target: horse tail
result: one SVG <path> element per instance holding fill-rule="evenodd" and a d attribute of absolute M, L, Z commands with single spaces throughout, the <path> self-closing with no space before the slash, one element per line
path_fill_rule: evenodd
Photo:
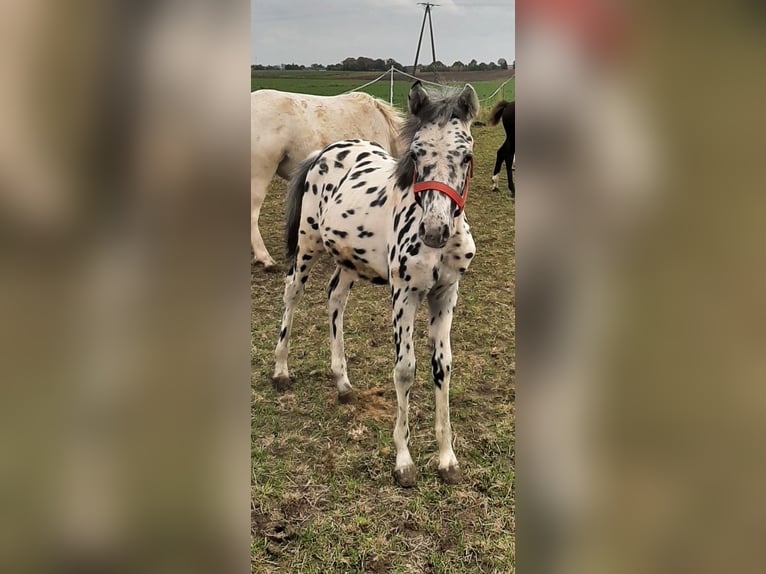
<path fill-rule="evenodd" d="M 492 109 L 490 113 L 490 118 L 489 122 L 491 126 L 496 126 L 499 122 L 502 117 L 503 112 L 510 102 L 503 100 L 495 105 Z"/>
<path fill-rule="evenodd" d="M 321 151 L 316 151 L 300 164 L 291 177 L 288 186 L 285 207 L 285 226 L 286 258 L 289 265 L 292 266 L 296 257 L 301 216 L 303 195 L 307 184 L 306 179 L 309 171 L 313 166 L 316 159 L 320 155 Z"/>
<path fill-rule="evenodd" d="M 401 151 L 400 135 L 400 131 L 404 121 L 404 117 L 397 109 L 385 102 L 377 98 L 374 98 L 375 105 L 382 115 L 385 121 L 388 132 L 388 150 L 391 155 L 398 157 Z"/>

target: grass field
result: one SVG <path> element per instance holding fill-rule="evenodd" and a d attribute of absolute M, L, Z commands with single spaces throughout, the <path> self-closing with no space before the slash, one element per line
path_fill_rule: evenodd
<path fill-rule="evenodd" d="M 259 71 L 251 74 L 251 90 L 264 89 L 275 89 L 283 91 L 315 94 L 320 95 L 337 95 L 356 88 L 378 77 L 381 73 L 302 71 Z M 477 71 L 475 80 L 471 78 L 472 73 L 462 74 L 460 78 L 467 77 L 466 81 L 450 82 L 461 86 L 467 81 L 472 84 L 480 99 L 486 99 L 501 86 L 503 80 L 481 80 L 487 75 Z M 405 107 L 408 91 L 412 81 L 401 75 L 395 75 L 393 104 L 401 109 Z M 361 90 L 389 102 L 390 92 L 390 76 Z M 501 99 L 514 100 L 514 82 L 510 81 L 492 100 L 492 103 Z M 433 80 L 432 74 L 423 74 L 423 79 Z"/>
<path fill-rule="evenodd" d="M 349 376 L 359 395 L 356 405 L 338 405 L 336 386 L 330 377 L 326 285 L 333 268 L 327 258 L 316 264 L 295 318 L 289 365 L 297 382 L 292 390 L 280 395 L 272 387 L 273 351 L 279 331 L 283 274 L 265 272 L 259 267 L 252 269 L 252 571 L 258 573 L 403 573 L 514 572 L 515 555 L 514 480 L 515 315 L 514 294 L 514 205 L 505 192 L 492 192 L 490 178 L 496 151 L 504 136 L 501 128 L 474 127 L 476 166 L 466 211 L 477 246 L 477 254 L 461 284 L 452 332 L 453 364 L 451 410 L 456 454 L 466 478 L 461 485 L 447 487 L 438 479 L 425 305 L 416 322 L 417 379 L 410 398 L 411 453 L 419 472 L 418 486 L 408 490 L 397 487 L 392 476 L 395 454 L 392 436 L 396 402 L 392 379 L 393 357 L 388 287 L 357 282 L 350 297 L 344 324 Z M 282 222 L 285 182 L 273 181 L 261 217 L 261 229 L 267 246 L 278 262 L 283 256 Z"/>

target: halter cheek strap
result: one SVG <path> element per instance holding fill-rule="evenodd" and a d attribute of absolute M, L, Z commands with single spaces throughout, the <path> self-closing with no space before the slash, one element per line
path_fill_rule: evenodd
<path fill-rule="evenodd" d="M 467 197 L 470 177 L 473 177 L 473 158 L 471 158 L 468 171 L 465 179 L 462 196 L 454 189 L 443 183 L 435 181 L 430 181 L 416 182 L 417 171 L 413 171 L 413 193 L 415 194 L 429 190 L 437 191 L 446 195 L 455 203 L 458 208 L 456 217 L 462 214 Z"/>

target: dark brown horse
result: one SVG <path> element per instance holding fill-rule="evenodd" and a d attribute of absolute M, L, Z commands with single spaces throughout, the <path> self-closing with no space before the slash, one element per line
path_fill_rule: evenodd
<path fill-rule="evenodd" d="M 503 100 L 494 106 L 490 114 L 490 125 L 495 126 L 502 120 L 506 135 L 506 139 L 497 151 L 497 158 L 492 177 L 493 183 L 493 191 L 498 189 L 497 183 L 498 175 L 504 162 L 506 163 L 508 186 L 510 191 L 511 197 L 515 197 L 515 187 L 513 179 L 512 168 L 515 151 L 515 101 L 511 102 Z"/>

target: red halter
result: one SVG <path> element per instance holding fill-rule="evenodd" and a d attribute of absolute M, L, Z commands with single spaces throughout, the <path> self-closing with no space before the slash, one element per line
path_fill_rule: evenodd
<path fill-rule="evenodd" d="M 429 190 L 434 190 L 445 194 L 455 203 L 458 208 L 456 217 L 462 214 L 465 202 L 466 202 L 470 178 L 473 177 L 473 157 L 471 157 L 468 172 L 466 175 L 463 191 L 463 195 L 458 194 L 456 190 L 442 183 L 434 181 L 425 181 L 416 183 L 417 172 L 413 170 L 413 193 L 415 194 Z"/>

